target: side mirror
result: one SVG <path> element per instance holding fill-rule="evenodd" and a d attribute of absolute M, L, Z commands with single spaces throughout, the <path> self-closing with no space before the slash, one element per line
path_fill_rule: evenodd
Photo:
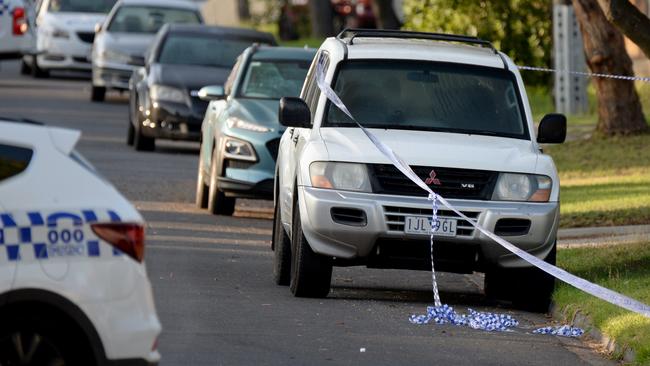
<path fill-rule="evenodd" d="M 205 86 L 199 90 L 198 95 L 201 100 L 208 101 L 223 99 L 225 96 L 224 87 L 220 85 L 215 85 L 211 86 Z"/>
<path fill-rule="evenodd" d="M 281 125 L 288 127 L 295 127 L 300 128 L 309 127 L 311 123 L 311 113 L 308 106 L 301 98 L 295 97 L 284 97 L 280 99 L 279 112 L 279 121 Z"/>
<path fill-rule="evenodd" d="M 566 140 L 567 120 L 564 115 L 552 113 L 544 116 L 541 121 L 538 128 L 537 141 L 539 143 L 562 143 Z"/>
<path fill-rule="evenodd" d="M 100 22 L 98 23 L 96 23 L 94 27 L 94 31 L 96 34 L 100 32 L 101 32 L 102 28 L 102 23 Z"/>

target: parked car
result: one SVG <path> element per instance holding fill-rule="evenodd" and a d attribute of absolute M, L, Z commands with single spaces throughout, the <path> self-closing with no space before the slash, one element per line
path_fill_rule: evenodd
<path fill-rule="evenodd" d="M 559 180 L 552 158 L 541 151 L 539 143 L 561 143 L 566 136 L 566 117 L 548 114 L 541 122 L 537 137 L 521 77 L 516 66 L 506 55 L 495 50 L 489 42 L 470 37 L 391 31 L 358 31 L 341 33 L 323 43 L 308 75 L 300 98 L 285 98 L 280 102 L 279 122 L 288 127 L 281 139 L 276 170 L 274 233 L 272 245 L 275 251 L 275 279 L 278 284 L 289 285 L 294 295 L 321 297 L 328 295 L 333 265 L 365 265 L 378 268 L 430 269 L 429 238 L 431 230 L 431 204 L 425 192 L 403 175 L 371 142 L 361 129 L 321 93 L 316 81 L 316 64 L 324 65 L 324 81 L 332 87 L 358 121 L 392 149 L 434 190 L 467 216 L 522 249 L 550 263 L 555 263 L 559 207 Z M 484 272 L 486 293 L 490 296 L 513 301 L 516 305 L 536 310 L 547 310 L 555 279 L 499 246 L 451 211 L 441 208 L 435 227 L 435 266 L 438 270 L 462 273 Z"/>
<path fill-rule="evenodd" d="M 20 59 L 24 50 L 29 44 L 30 33 L 28 31 L 27 7 L 23 0 L 3 0 L 0 4 L 0 60 L 7 59 Z"/>
<path fill-rule="evenodd" d="M 111 89 L 124 91 L 129 89 L 129 80 L 133 71 L 136 67 L 144 65 L 145 52 L 152 43 L 159 29 L 167 23 L 182 23 L 199 24 L 204 22 L 198 5 L 192 1 L 182 0 L 119 0 L 109 14 L 105 22 L 97 27 L 92 54 L 92 79 L 91 100 L 98 102 L 104 101 L 106 91 Z"/>
<path fill-rule="evenodd" d="M 116 0 L 42 0 L 37 6 L 35 17 L 36 26 L 33 47 L 25 54 L 22 72 L 26 74 L 29 69 L 34 77 L 48 77 L 51 70 L 70 70 L 91 71 L 91 49 L 94 38 L 94 28 L 96 24 L 103 21 L 106 15 L 114 5 Z"/>
<path fill-rule="evenodd" d="M 80 131 L 45 126 L 33 123 L 0 119 L 0 365 L 156 365 L 160 358 L 156 344 L 161 328 L 154 305 L 151 286 L 144 265 L 145 240 L 143 219 L 135 208 L 74 149 L 80 137 Z"/>
<path fill-rule="evenodd" d="M 238 56 L 253 43 L 276 45 L 273 35 L 248 29 L 204 26 L 200 25 L 173 24 L 165 26 L 160 30 L 152 44 L 144 66 L 134 71 L 129 85 L 130 93 L 130 119 L 127 144 L 134 144 L 135 150 L 153 150 L 155 146 L 155 139 L 166 139 L 199 141 L 201 126 L 208 102 L 200 99 L 198 93 L 201 87 L 214 84 L 223 85 Z"/>
<path fill-rule="evenodd" d="M 280 98 L 286 95 L 298 96 L 315 51 L 310 49 L 252 46 L 240 56 L 225 85 L 225 91 L 221 85 L 204 87 L 199 93 L 200 97 L 212 101 L 205 116 L 201 130 L 201 142 L 197 181 L 196 200 L 198 206 L 216 214 L 229 215 L 233 213 L 236 198 L 271 198 L 276 157 L 280 138 L 284 130 L 278 122 L 277 112 Z"/>

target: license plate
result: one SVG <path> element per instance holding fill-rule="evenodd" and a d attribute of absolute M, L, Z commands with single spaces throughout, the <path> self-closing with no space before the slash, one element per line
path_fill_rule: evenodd
<path fill-rule="evenodd" d="M 431 232 L 431 218 L 422 217 L 406 216 L 404 230 L 408 234 L 425 234 L 429 235 Z M 434 235 L 439 236 L 456 236 L 457 219 L 449 219 L 439 218 L 435 225 Z"/>

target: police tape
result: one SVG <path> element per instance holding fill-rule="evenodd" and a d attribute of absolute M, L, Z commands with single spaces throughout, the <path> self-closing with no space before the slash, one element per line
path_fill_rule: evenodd
<path fill-rule="evenodd" d="M 586 77 L 605 78 L 621 80 L 634 81 L 640 81 L 650 83 L 650 77 L 639 77 L 633 76 L 615 75 L 596 73 L 583 72 L 577 71 L 565 70 L 561 70 L 548 68 L 527 66 L 517 66 L 518 70 L 534 71 L 552 73 L 572 75 L 576 75 Z"/>
<path fill-rule="evenodd" d="M 444 198 L 436 194 L 390 147 L 385 144 L 356 120 L 336 93 L 325 81 L 324 65 L 318 59 L 317 66 L 317 84 L 326 97 L 352 120 L 364 133 L 381 153 L 390 160 L 392 164 L 413 182 L 429 194 L 428 199 L 433 201 L 433 218 L 435 223 L 437 207 L 435 203 L 439 202 L 465 220 L 482 233 L 515 255 L 554 277 L 579 289 L 610 303 L 650 318 L 650 306 L 574 275 L 526 252 L 481 226 L 458 210 Z M 432 268 L 434 299 L 436 308 L 441 306 L 435 276 L 435 272 L 432 261 Z M 431 234 L 431 246 L 433 250 L 433 234 Z M 433 260 L 433 252 L 431 255 Z"/>

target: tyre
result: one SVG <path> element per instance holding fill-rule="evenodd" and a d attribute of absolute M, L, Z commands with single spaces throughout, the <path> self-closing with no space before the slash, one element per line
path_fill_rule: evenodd
<path fill-rule="evenodd" d="M 21 65 L 20 74 L 23 75 L 30 75 L 32 72 L 32 68 L 26 63 L 24 59 L 21 60 Z"/>
<path fill-rule="evenodd" d="M 135 129 L 131 121 L 130 123 L 130 120 L 127 129 L 127 137 L 126 141 L 128 146 L 132 146 L 134 144 L 135 134 Z"/>
<path fill-rule="evenodd" d="M 200 146 L 200 153 L 198 163 L 198 167 L 196 192 L 195 203 L 198 208 L 203 209 L 208 207 L 208 193 L 209 187 L 205 184 L 205 180 L 204 173 L 202 168 L 203 156 L 203 146 Z"/>
<path fill-rule="evenodd" d="M 141 129 L 141 124 L 138 124 L 138 128 L 134 128 L 134 140 L 133 144 L 136 151 L 153 151 L 155 148 L 155 139 L 151 137 L 144 136 Z"/>
<path fill-rule="evenodd" d="M 273 272 L 274 282 L 278 285 L 287 286 L 290 284 L 291 274 L 291 242 L 282 224 L 280 212 L 280 204 L 277 197 L 274 212 L 272 240 L 272 245 L 274 252 L 274 267 Z"/>
<path fill-rule="evenodd" d="M 96 102 L 103 102 L 105 99 L 106 89 L 105 87 L 101 87 L 95 86 L 93 84 L 91 91 L 91 101 Z"/>
<path fill-rule="evenodd" d="M 26 311 L 21 314 L 9 316 L 1 319 L 2 325 L 0 329 L 0 365 L 28 365 L 32 366 L 49 365 L 81 366 L 95 364 L 95 360 L 85 337 L 78 328 L 63 322 L 56 315 L 40 315 L 37 308 L 35 312 L 25 315 Z"/>
<path fill-rule="evenodd" d="M 555 278 L 539 269 L 535 267 L 530 268 L 493 268 L 485 272 L 485 292 L 487 296 L 494 299 L 511 301 L 516 308 L 536 312 L 547 312 L 549 308 L 553 291 L 555 287 Z M 547 263 L 555 265 L 556 261 L 556 243 L 553 248 L 545 259 Z"/>
<path fill-rule="evenodd" d="M 234 214 L 236 199 L 232 197 L 226 197 L 224 193 L 219 190 L 217 180 L 219 173 L 217 169 L 217 159 L 216 152 L 213 153 L 210 176 L 208 199 L 208 211 L 213 214 L 220 215 L 224 215 L 228 216 Z"/>
<path fill-rule="evenodd" d="M 291 244 L 292 248 L 290 288 L 291 292 L 297 297 L 306 297 L 321 298 L 326 297 L 330 290 L 332 271 L 332 258 L 320 255 L 316 253 L 312 250 L 305 237 L 302 230 L 299 208 L 297 202 L 295 203 L 292 227 L 292 237 Z"/>
<path fill-rule="evenodd" d="M 41 69 L 38 64 L 37 57 L 38 56 L 32 56 L 32 60 L 31 71 L 32 76 L 36 78 L 48 78 L 49 76 L 49 71 L 47 70 Z"/>

